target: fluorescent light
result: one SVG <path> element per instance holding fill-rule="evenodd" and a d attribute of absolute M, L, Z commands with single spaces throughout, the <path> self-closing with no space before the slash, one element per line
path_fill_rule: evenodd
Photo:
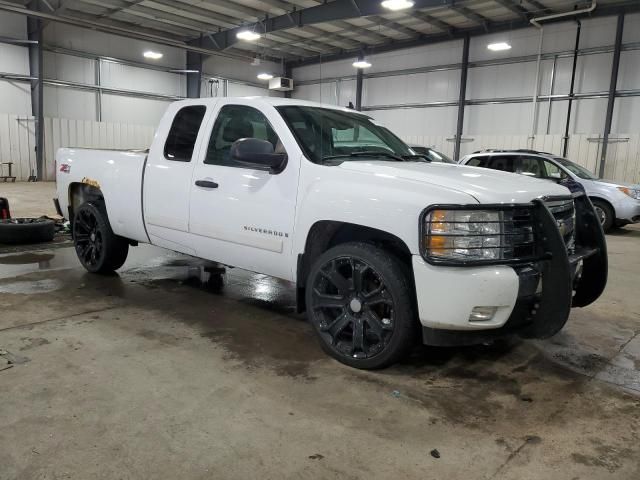
<path fill-rule="evenodd" d="M 268 73 L 264 72 L 266 73 L 261 73 L 257 75 L 257 78 L 261 80 L 270 80 L 274 78 L 274 77 L 272 74 Z"/>
<path fill-rule="evenodd" d="M 372 64 L 364 59 L 359 59 L 352 64 L 355 68 L 363 69 L 368 68 L 372 66 Z"/>
<path fill-rule="evenodd" d="M 163 57 L 163 54 L 158 52 L 150 51 L 145 51 L 143 54 L 144 57 L 147 58 L 155 60 L 159 59 Z"/>
<path fill-rule="evenodd" d="M 410 8 L 414 6 L 414 1 L 410 0 L 385 0 L 381 2 L 382 7 L 386 8 L 393 11 L 397 11 L 406 9 Z"/>
<path fill-rule="evenodd" d="M 508 50 L 512 48 L 511 45 L 505 42 L 496 42 L 498 43 L 493 43 L 488 45 L 487 47 L 489 50 L 496 51 L 501 51 Z"/>
<path fill-rule="evenodd" d="M 257 40 L 262 37 L 261 36 L 260 34 L 250 30 L 245 29 L 240 31 L 236 35 L 238 39 L 248 41 L 253 41 Z"/>

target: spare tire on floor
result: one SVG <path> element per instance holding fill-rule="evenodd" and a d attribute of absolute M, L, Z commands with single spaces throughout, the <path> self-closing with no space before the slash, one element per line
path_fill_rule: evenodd
<path fill-rule="evenodd" d="M 55 233 L 55 222 L 47 218 L 13 218 L 11 219 L 4 219 L 0 220 L 0 244 L 31 244 L 51 241 Z"/>

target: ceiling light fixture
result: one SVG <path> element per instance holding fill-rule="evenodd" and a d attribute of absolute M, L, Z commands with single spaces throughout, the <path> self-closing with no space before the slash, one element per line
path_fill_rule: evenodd
<path fill-rule="evenodd" d="M 159 59 L 163 57 L 163 54 L 158 52 L 151 51 L 149 50 L 150 51 L 145 51 L 143 54 L 144 57 L 147 58 L 155 60 Z"/>
<path fill-rule="evenodd" d="M 500 51 L 509 50 L 512 48 L 510 44 L 505 42 L 496 42 L 498 43 L 494 43 L 488 44 L 487 48 L 492 51 Z"/>
<path fill-rule="evenodd" d="M 264 72 L 266 73 L 261 73 L 257 75 L 257 78 L 261 80 L 270 80 L 274 78 L 274 77 L 272 74 L 268 73 Z"/>
<path fill-rule="evenodd" d="M 397 11 L 407 9 L 413 7 L 415 2 L 411 0 L 385 0 L 381 2 L 382 7 L 393 11 Z"/>
<path fill-rule="evenodd" d="M 361 58 L 357 60 L 352 64 L 355 68 L 362 69 L 368 68 L 372 66 L 372 64 L 366 60 Z"/>
<path fill-rule="evenodd" d="M 236 37 L 241 40 L 250 41 L 255 41 L 262 37 L 261 36 L 260 34 L 254 31 L 246 29 L 243 29 L 236 34 Z"/>

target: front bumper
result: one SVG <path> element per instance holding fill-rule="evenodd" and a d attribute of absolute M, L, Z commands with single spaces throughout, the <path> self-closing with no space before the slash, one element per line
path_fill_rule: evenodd
<path fill-rule="evenodd" d="M 616 214 L 616 219 L 623 222 L 628 223 L 636 223 L 640 222 L 640 201 L 622 194 L 624 198 L 618 201 L 614 206 Z"/>
<path fill-rule="evenodd" d="M 579 195 L 574 198 L 576 213 L 576 253 L 569 254 L 553 216 L 540 201 L 536 220 L 541 228 L 544 256 L 536 261 L 515 265 L 445 267 L 428 264 L 419 256 L 413 256 L 413 268 L 417 293 L 419 317 L 423 328 L 423 343 L 431 345 L 455 345 L 480 343 L 500 336 L 516 333 L 523 337 L 544 338 L 554 335 L 565 325 L 572 306 L 585 306 L 596 300 L 605 288 L 607 275 L 607 258 L 604 234 L 587 196 Z M 474 307 L 497 307 L 493 318 L 483 322 L 469 320 Z"/>

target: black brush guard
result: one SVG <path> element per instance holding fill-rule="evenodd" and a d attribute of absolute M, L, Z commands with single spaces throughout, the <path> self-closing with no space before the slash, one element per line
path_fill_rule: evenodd
<path fill-rule="evenodd" d="M 553 215 L 545 203 L 557 200 L 567 200 L 567 197 L 549 197 L 533 201 L 533 215 L 540 248 L 538 258 L 513 268 L 518 272 L 520 283 L 519 296 L 511 316 L 503 326 L 497 329 L 474 331 L 457 331 L 434 329 L 423 326 L 423 340 L 425 344 L 443 346 L 477 344 L 510 334 L 516 334 L 525 338 L 549 338 L 561 330 L 567 322 L 571 307 L 584 307 L 594 302 L 603 292 L 607 283 L 608 267 L 606 242 L 602 226 L 588 197 L 582 193 L 573 194 L 575 213 L 575 250 L 571 253 L 567 251 L 567 247 Z M 540 278 L 543 282 L 541 291 L 537 289 Z"/>

